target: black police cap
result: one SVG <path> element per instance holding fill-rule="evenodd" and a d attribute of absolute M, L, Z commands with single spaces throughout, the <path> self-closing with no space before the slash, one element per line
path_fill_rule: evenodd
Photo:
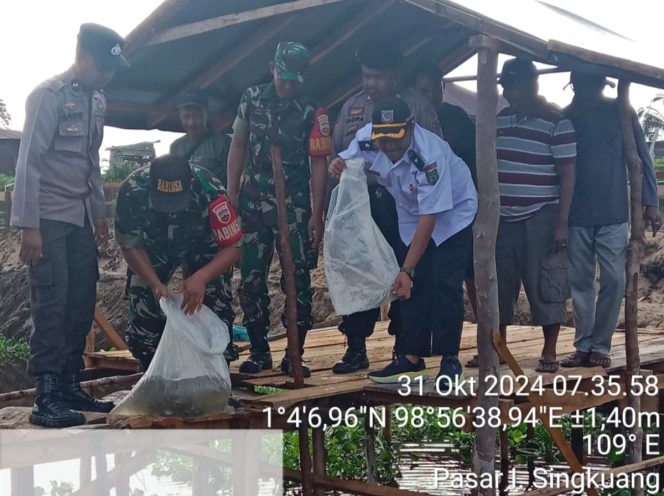
<path fill-rule="evenodd" d="M 369 68 L 381 70 L 396 69 L 400 67 L 403 61 L 403 55 L 397 45 L 390 40 L 382 39 L 375 39 L 367 42 L 358 48 L 356 52 L 356 57 L 360 64 Z"/>
<path fill-rule="evenodd" d="M 129 68 L 130 64 L 122 54 L 125 43 L 123 38 L 116 32 L 109 28 L 93 23 L 85 23 L 80 26 L 80 30 L 78 34 L 78 47 L 85 52 L 93 57 L 96 63 L 100 68 L 107 69 Z"/>

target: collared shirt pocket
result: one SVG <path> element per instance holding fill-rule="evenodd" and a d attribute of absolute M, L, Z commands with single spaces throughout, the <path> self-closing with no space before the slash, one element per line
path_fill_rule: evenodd
<path fill-rule="evenodd" d="M 54 141 L 54 150 L 58 151 L 81 152 L 84 150 L 86 132 L 84 124 L 82 119 L 67 119 L 59 121 L 58 129 Z"/>

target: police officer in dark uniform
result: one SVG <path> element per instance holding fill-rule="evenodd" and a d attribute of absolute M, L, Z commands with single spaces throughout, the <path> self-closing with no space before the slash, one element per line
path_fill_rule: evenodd
<path fill-rule="evenodd" d="M 110 82 L 117 69 L 130 66 L 122 54 L 124 41 L 115 31 L 96 24 L 83 24 L 78 35 L 75 63 L 69 70 L 42 83 L 28 96 L 26 107 L 26 117 L 17 165 L 11 225 L 22 230 L 20 260 L 28 266 L 31 291 L 31 309 L 34 326 L 28 369 L 36 378 L 37 390 L 35 404 L 30 417 L 30 423 L 51 427 L 73 426 L 85 423 L 85 416 L 73 410 L 109 412 L 114 404 L 95 400 L 81 389 L 79 372 L 83 367 L 82 357 L 86 338 L 92 323 L 96 300 L 96 282 L 98 278 L 97 246 L 106 244 L 108 235 L 98 153 L 102 142 L 106 103 L 101 89 Z"/>
<path fill-rule="evenodd" d="M 408 105 L 416 123 L 437 135 L 443 137 L 435 110 L 429 101 L 411 88 L 402 91 L 399 86 L 403 55 L 395 44 L 388 40 L 375 39 L 367 42 L 357 50 L 357 59 L 361 66 L 363 89 L 344 103 L 335 124 L 332 137 L 334 152 L 338 154 L 346 149 L 355 137 L 357 131 L 372 120 L 375 102 L 383 98 L 399 95 Z M 348 349 L 342 359 L 332 367 L 333 372 L 339 374 L 349 373 L 369 367 L 365 344 L 366 338 L 372 334 L 376 322 L 380 315 L 380 309 L 377 308 L 343 317 L 339 330 L 347 335 Z M 377 184 L 373 177 L 368 176 L 370 202 L 372 217 L 391 246 L 400 246 L 395 202 L 383 186 Z M 392 334 L 398 334 L 401 326 L 398 308 L 399 302 L 395 300 L 390 309 L 390 325 L 389 329 Z M 328 182 L 328 189 L 332 188 L 338 181 L 332 177 Z"/>

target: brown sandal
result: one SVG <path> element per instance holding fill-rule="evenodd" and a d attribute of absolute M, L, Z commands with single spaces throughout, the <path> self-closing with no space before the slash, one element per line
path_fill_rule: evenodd
<path fill-rule="evenodd" d="M 587 367 L 590 365 L 589 362 L 590 352 L 584 352 L 576 351 L 571 355 L 566 358 L 560 362 L 560 365 L 565 368 Z"/>
<path fill-rule="evenodd" d="M 545 362 L 544 358 L 539 358 L 538 365 L 535 369 L 535 371 L 543 373 L 556 373 L 559 369 L 560 363 L 556 360 L 551 361 L 547 360 Z"/>
<path fill-rule="evenodd" d="M 478 368 L 479 366 L 479 355 L 474 355 L 471 359 L 466 362 L 465 366 L 468 368 Z M 500 362 L 501 366 L 502 365 L 507 363 L 505 361 L 501 359 Z"/>
<path fill-rule="evenodd" d="M 607 355 L 596 353 L 591 353 L 588 360 L 590 366 L 596 366 L 604 368 L 609 368 L 611 365 L 611 358 Z"/>

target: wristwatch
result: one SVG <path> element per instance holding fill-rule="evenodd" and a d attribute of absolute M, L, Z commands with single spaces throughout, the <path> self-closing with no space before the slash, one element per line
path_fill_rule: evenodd
<path fill-rule="evenodd" d="M 411 280 L 414 280 L 415 276 L 415 268 L 402 266 L 400 269 L 400 272 L 404 272 L 405 273 L 409 276 Z"/>

